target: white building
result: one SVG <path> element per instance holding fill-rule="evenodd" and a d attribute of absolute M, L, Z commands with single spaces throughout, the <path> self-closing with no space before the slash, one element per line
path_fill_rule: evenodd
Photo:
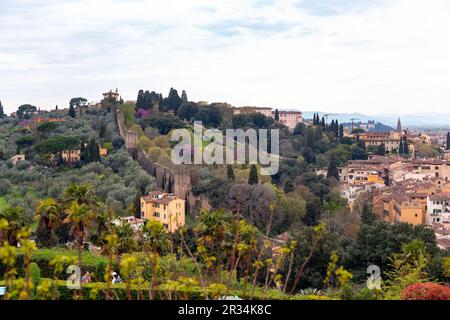
<path fill-rule="evenodd" d="M 112 221 L 113 224 L 117 226 L 125 224 L 130 224 L 132 228 L 135 232 L 142 230 L 145 224 L 145 221 L 141 219 L 139 219 L 133 216 L 128 216 L 130 217 L 119 217 L 119 218 Z"/>
<path fill-rule="evenodd" d="M 448 223 L 450 222 L 450 194 L 444 194 L 432 195 L 427 197 L 427 211 L 426 222 L 428 225 Z"/>
<path fill-rule="evenodd" d="M 370 182 L 366 183 L 357 185 L 350 185 L 346 183 L 341 183 L 340 190 L 341 197 L 347 199 L 348 205 L 351 210 L 353 210 L 353 207 L 358 196 L 365 192 L 371 192 L 385 187 L 384 183 Z"/>

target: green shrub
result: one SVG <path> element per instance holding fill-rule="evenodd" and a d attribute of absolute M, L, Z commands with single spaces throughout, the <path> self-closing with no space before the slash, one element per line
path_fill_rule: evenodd
<path fill-rule="evenodd" d="M 58 256 L 65 256 L 78 257 L 77 251 L 58 248 L 54 249 L 40 249 L 32 254 L 30 261 L 35 263 L 39 268 L 43 278 L 54 278 L 54 270 L 48 263 Z M 87 251 L 83 251 L 82 256 L 82 273 L 89 271 L 94 281 L 103 281 L 106 267 L 108 263 L 108 259 L 104 256 L 93 254 Z M 23 255 L 19 254 L 16 259 L 16 266 L 19 278 L 24 276 L 24 262 Z M 68 275 L 64 273 L 60 275 L 60 279 L 66 279 Z M 0 266 L 0 273 L 3 274 L 3 270 Z M 114 263 L 113 269 L 118 269 Z"/>
<path fill-rule="evenodd" d="M 30 274 L 30 278 L 35 288 L 39 284 L 41 277 L 41 271 L 38 265 L 34 262 L 31 262 L 29 268 Z"/>

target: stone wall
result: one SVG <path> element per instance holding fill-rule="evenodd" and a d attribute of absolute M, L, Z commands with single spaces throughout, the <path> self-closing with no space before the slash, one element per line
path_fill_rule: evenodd
<path fill-rule="evenodd" d="M 137 149 L 138 137 L 137 133 L 129 130 L 126 127 L 123 114 L 116 108 L 112 111 L 115 116 L 120 135 L 125 141 L 126 149 L 132 154 L 134 159 L 139 162 L 142 168 L 155 178 L 160 188 L 166 192 L 172 193 L 179 198 L 187 201 L 187 211 L 196 216 L 200 210 L 210 210 L 211 208 L 208 199 L 202 196 L 196 198 L 191 191 L 192 186 L 191 181 L 191 170 L 188 168 L 184 168 L 175 170 L 166 168 L 150 161 L 145 152 Z"/>
<path fill-rule="evenodd" d="M 122 113 L 117 109 L 119 108 L 113 108 L 113 113 L 115 117 L 120 136 L 124 139 L 126 148 L 129 150 L 135 149 L 137 148 L 138 140 L 138 134 L 135 132 L 131 131 L 126 128 L 124 117 Z"/>

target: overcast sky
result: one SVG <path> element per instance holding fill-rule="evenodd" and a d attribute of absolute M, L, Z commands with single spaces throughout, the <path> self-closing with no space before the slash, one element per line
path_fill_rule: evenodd
<path fill-rule="evenodd" d="M 20 104 L 29 103 L 45 108 L 67 105 L 70 97 L 81 96 L 93 101 L 100 100 L 102 92 L 118 87 L 125 99 L 135 99 L 139 89 L 155 90 L 166 95 L 171 87 L 186 91 L 190 100 L 225 101 L 237 106 L 252 105 L 304 110 L 318 110 L 336 112 L 362 112 L 367 114 L 447 111 L 450 105 L 450 1 L 444 0 L 183 0 L 176 1 L 164 0 L 75 0 L 71 1 L 41 0 L 0 0 L 0 99 L 8 112 L 15 110 Z"/>

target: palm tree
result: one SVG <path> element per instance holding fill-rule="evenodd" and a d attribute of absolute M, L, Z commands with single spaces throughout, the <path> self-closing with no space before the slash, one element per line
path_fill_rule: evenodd
<path fill-rule="evenodd" d="M 57 202 L 53 198 L 50 198 L 39 201 L 34 217 L 35 219 L 39 221 L 36 233 L 39 241 L 46 246 L 49 246 L 55 243 L 56 236 L 54 232 L 60 223 L 60 208 Z"/>
<path fill-rule="evenodd" d="M 3 233 L 3 238 L 8 241 L 9 244 L 16 246 L 17 244 L 17 235 L 21 228 L 27 225 L 29 221 L 28 220 L 25 211 L 22 207 L 11 207 L 0 213 L 0 219 L 6 220 L 8 224 L 8 229 Z"/>
<path fill-rule="evenodd" d="M 152 277 L 151 284 L 149 292 L 149 299 L 152 300 L 154 299 L 154 292 L 157 284 L 156 281 L 156 276 L 157 264 L 159 256 L 159 251 L 163 250 L 167 248 L 169 244 L 168 234 L 166 229 L 164 227 L 159 221 L 148 221 L 144 229 L 144 235 L 147 241 L 144 247 L 147 256 L 152 263 Z"/>
<path fill-rule="evenodd" d="M 218 280 L 220 283 L 220 276 L 224 258 L 224 242 L 226 233 L 230 231 L 230 224 L 225 210 L 221 209 L 214 212 L 202 212 L 194 229 L 198 236 L 200 240 L 206 244 L 210 245 L 212 255 L 217 255 L 218 266 L 217 274 L 219 278 Z"/>
<path fill-rule="evenodd" d="M 136 249 L 137 245 L 134 235 L 134 231 L 131 225 L 130 224 L 121 222 L 121 223 L 113 227 L 114 232 L 118 237 L 118 239 L 117 254 L 128 253 L 130 253 Z"/>
<path fill-rule="evenodd" d="M 79 185 L 75 184 L 70 185 L 65 191 L 65 198 L 68 203 L 72 203 L 74 201 L 81 205 L 83 204 L 91 208 L 99 207 L 99 200 L 95 192 L 95 188 L 92 184 L 88 183 L 84 183 Z"/>
<path fill-rule="evenodd" d="M 95 219 L 96 211 L 91 209 L 88 205 L 84 204 L 80 204 L 74 200 L 67 211 L 67 216 L 63 223 L 70 223 L 70 232 L 76 240 L 78 253 L 78 262 L 81 273 L 82 263 L 82 250 L 85 239 L 89 236 L 89 229 L 92 225 Z M 81 278 L 80 280 L 80 287 L 81 285 Z"/>
<path fill-rule="evenodd" d="M 114 212 L 111 208 L 103 207 L 97 212 L 95 222 L 95 235 L 91 236 L 91 240 L 94 244 L 103 248 L 106 244 L 106 239 L 102 236 L 107 233 L 111 226 L 111 222 L 114 216 Z"/>

